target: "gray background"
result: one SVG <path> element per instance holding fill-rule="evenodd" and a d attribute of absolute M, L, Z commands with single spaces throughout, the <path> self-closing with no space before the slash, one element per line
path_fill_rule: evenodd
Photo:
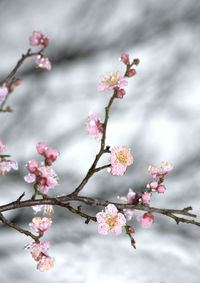
<path fill-rule="evenodd" d="M 82 194 L 116 201 L 116 195 L 125 195 L 130 187 L 140 193 L 151 179 L 147 171 L 148 164 L 159 165 L 162 160 L 166 160 L 176 167 L 165 182 L 167 189 L 165 195 L 155 195 L 150 203 L 154 206 L 169 208 L 182 208 L 188 205 L 192 205 L 196 213 L 199 214 L 199 166 L 199 129 L 200 125 L 199 112 L 199 79 L 200 51 L 199 28 L 200 1 L 196 0 L 171 0 L 165 1 L 159 0 L 93 1 L 85 0 L 32 1 L 18 0 L 16 1 L 0 1 L 0 43 L 0 74 L 3 79 L 14 66 L 19 57 L 28 47 L 28 38 L 33 30 L 39 30 L 50 36 L 51 41 L 47 53 L 52 63 L 52 71 L 36 69 L 32 60 L 27 60 L 17 75 L 24 82 L 11 96 L 8 103 L 14 110 L 13 114 L 1 113 L 1 122 L 0 135 L 13 159 L 19 162 L 20 170 L 1 178 L 1 204 L 12 201 L 25 191 L 27 199 L 32 194 L 31 186 L 23 181 L 23 177 L 27 172 L 25 166 L 27 161 L 34 158 L 41 160 L 36 153 L 35 146 L 38 141 L 43 141 L 59 150 L 60 155 L 55 164 L 55 169 L 60 178 L 60 185 L 55 190 L 55 194 L 59 195 L 68 193 L 79 184 L 91 163 L 98 148 L 98 144 L 88 136 L 84 129 L 86 116 L 92 111 L 103 119 L 104 115 L 103 109 L 109 97 L 109 93 L 102 94 L 97 92 L 99 76 L 106 71 L 123 70 L 123 65 L 117 60 L 123 52 L 129 53 L 132 58 L 137 57 L 142 61 L 137 70 L 137 76 L 130 80 L 126 95 L 123 100 L 116 100 L 111 111 L 107 139 L 107 145 L 128 145 L 136 160 L 123 177 L 113 177 L 105 171 L 93 177 Z M 83 220 L 59 208 L 55 208 L 53 228 L 46 232 L 45 240 L 50 240 L 52 245 L 50 253 L 55 259 L 55 268 L 43 274 L 36 270 L 36 264 L 29 253 L 23 250 L 23 246 L 30 240 L 7 227 L 1 225 L 0 240 L 0 281 L 4 283 L 10 282 L 89 283 L 93 282 L 110 283 L 150 283 L 199 282 L 199 265 L 200 261 L 199 248 L 199 235 L 200 231 L 197 227 L 184 224 L 177 226 L 172 220 L 156 215 L 154 225 L 149 229 L 144 229 L 133 219 L 133 224 L 136 230 L 137 251 L 133 250 L 126 235 L 118 236 L 110 235 L 105 237 L 97 233 L 97 226 L 94 222 L 86 226 Z M 30 208 L 5 213 L 7 217 L 25 228 L 32 218 L 32 212 Z M 89 209 L 91 215 L 98 211 Z M 107 162 L 107 155 L 101 163 Z"/>

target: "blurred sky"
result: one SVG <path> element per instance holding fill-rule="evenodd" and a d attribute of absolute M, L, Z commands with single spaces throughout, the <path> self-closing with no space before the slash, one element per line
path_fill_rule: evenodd
<path fill-rule="evenodd" d="M 147 170 L 149 164 L 159 165 L 161 161 L 165 160 L 174 165 L 175 169 L 166 179 L 167 190 L 164 196 L 155 196 L 152 201 L 152 206 L 170 208 L 182 208 L 191 204 L 198 215 L 199 209 L 200 158 L 199 153 L 200 104 L 199 93 L 200 86 L 199 73 L 200 59 L 199 55 L 200 5 L 199 0 L 170 0 L 166 1 L 112 0 L 80 0 L 0 1 L 1 18 L 0 75 L 3 79 L 14 66 L 21 54 L 29 48 L 28 39 L 33 30 L 39 30 L 50 37 L 50 44 L 46 53 L 52 63 L 52 71 L 36 69 L 32 59 L 27 60 L 17 75 L 23 82 L 9 98 L 8 103 L 13 109 L 13 113 L 1 113 L 0 135 L 13 159 L 19 162 L 20 170 L 9 174 L 1 180 L 1 204 L 12 201 L 25 191 L 28 198 L 31 194 L 31 186 L 24 183 L 23 178 L 27 172 L 25 166 L 26 162 L 31 159 L 39 159 L 34 148 L 38 141 L 42 141 L 59 150 L 60 156 L 54 167 L 60 178 L 60 186 L 54 191 L 57 195 L 70 193 L 80 182 L 94 158 L 99 146 L 94 140 L 89 138 L 84 128 L 87 115 L 91 110 L 103 120 L 105 106 L 111 94 L 97 92 L 100 75 L 106 71 L 123 70 L 123 65 L 118 59 L 123 52 L 129 53 L 131 58 L 140 58 L 141 62 L 137 69 L 137 76 L 130 79 L 127 94 L 122 100 L 116 100 L 112 108 L 108 127 L 107 144 L 111 146 L 128 144 L 135 159 L 134 165 L 129 168 L 123 177 L 110 176 L 106 171 L 98 174 L 87 185 L 82 194 L 116 201 L 116 195 L 125 195 L 130 187 L 136 191 L 141 192 L 150 180 Z M 52 230 L 48 232 L 45 240 L 50 240 L 52 244 L 51 253 L 55 258 L 55 268 L 44 274 L 35 270 L 36 264 L 23 248 L 28 239 L 5 227 L 1 228 L 0 239 L 0 281 L 4 283 L 10 282 L 23 283 L 27 282 L 88 283 L 154 283 L 199 282 L 199 228 L 187 225 L 176 226 L 171 220 L 156 216 L 154 225 L 149 229 L 142 229 L 135 220 L 137 250 L 133 251 L 126 236 L 116 237 L 112 235 L 105 237 L 97 234 L 97 225 L 90 223 L 87 227 L 83 220 L 71 215 L 66 211 L 56 208 Z M 8 212 L 8 217 L 25 228 L 32 217 L 31 208 Z M 108 156 L 104 156 L 104 162 L 108 162 Z"/>

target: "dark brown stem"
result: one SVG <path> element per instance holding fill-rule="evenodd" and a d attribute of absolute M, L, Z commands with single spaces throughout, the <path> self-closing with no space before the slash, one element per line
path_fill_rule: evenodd
<path fill-rule="evenodd" d="M 99 200 L 87 197 L 74 195 L 69 195 L 65 196 L 62 196 L 54 198 L 42 199 L 37 200 L 15 201 L 5 205 L 0 206 L 0 212 L 6 211 L 18 208 L 34 206 L 35 205 L 42 205 L 46 204 L 57 205 L 65 207 L 65 206 L 64 202 L 75 201 L 77 201 L 85 203 L 91 206 L 100 206 L 104 207 L 108 205 L 109 204 L 114 204 L 118 209 L 119 210 L 128 209 L 132 209 L 144 211 L 151 213 L 155 213 L 162 214 L 169 217 L 173 219 L 178 223 L 182 222 L 183 223 L 194 224 L 192 225 L 200 226 L 200 223 L 196 221 L 189 219 L 183 218 L 176 216 L 177 214 L 194 218 L 196 218 L 196 215 L 189 212 L 193 208 L 191 207 L 187 207 L 183 209 L 164 209 L 152 207 L 145 206 L 140 204 L 124 204 L 107 201 L 103 200 Z M 77 210 L 73 212 L 77 214 L 78 214 L 79 210 Z M 85 214 L 85 217 L 91 217 Z M 92 217 L 91 220 L 93 220 Z"/>
<path fill-rule="evenodd" d="M 11 222 L 5 218 L 1 212 L 0 213 L 0 219 L 3 223 L 12 228 L 16 230 L 21 233 L 25 234 L 25 235 L 30 237 L 36 241 L 37 242 L 39 241 L 40 235 L 39 236 L 35 236 L 35 235 L 28 231 L 23 229 L 12 222 Z"/>

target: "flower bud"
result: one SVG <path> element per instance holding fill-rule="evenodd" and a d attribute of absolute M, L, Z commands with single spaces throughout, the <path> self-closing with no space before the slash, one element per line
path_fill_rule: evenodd
<path fill-rule="evenodd" d="M 163 185 L 159 185 L 157 189 L 157 192 L 160 193 L 164 193 L 166 189 L 167 188 Z"/>
<path fill-rule="evenodd" d="M 135 58 L 133 61 L 133 62 L 135 65 L 139 65 L 140 61 L 138 58 Z"/>
<path fill-rule="evenodd" d="M 118 98 L 122 99 L 123 97 L 126 93 L 127 92 L 123 89 L 122 89 L 118 90 L 118 91 L 116 95 L 116 98 Z"/>
<path fill-rule="evenodd" d="M 150 184 L 150 186 L 151 190 L 155 190 L 158 186 L 158 182 L 156 181 L 152 181 Z"/>
<path fill-rule="evenodd" d="M 126 74 L 127 77 L 131 77 L 135 75 L 136 75 L 136 70 L 134 69 L 129 69 Z"/>
<path fill-rule="evenodd" d="M 128 231 L 132 234 L 136 233 L 135 232 L 135 229 L 131 226 L 128 226 Z"/>
<path fill-rule="evenodd" d="M 121 55 L 121 60 L 124 64 L 129 65 L 130 65 L 129 55 L 124 53 Z"/>

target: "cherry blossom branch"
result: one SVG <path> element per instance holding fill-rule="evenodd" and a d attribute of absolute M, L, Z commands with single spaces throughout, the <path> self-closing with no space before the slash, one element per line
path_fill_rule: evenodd
<path fill-rule="evenodd" d="M 91 206 L 100 206 L 105 207 L 109 204 L 113 204 L 117 207 L 119 211 L 126 209 L 132 209 L 144 211 L 151 213 L 156 213 L 164 215 L 169 217 L 175 220 L 178 225 L 179 222 L 191 224 L 198 226 L 200 226 L 200 223 L 196 221 L 179 217 L 174 214 L 188 216 L 196 219 L 196 215 L 189 212 L 192 208 L 192 206 L 181 209 L 166 209 L 151 207 L 139 204 L 124 204 L 108 201 L 100 200 L 82 196 L 70 195 L 66 195 L 68 196 L 63 196 L 54 198 L 42 199 L 36 200 L 16 201 L 0 206 L 0 212 L 16 209 L 17 208 L 28 207 L 36 205 L 42 205 L 46 204 L 50 205 L 56 205 L 68 208 L 70 211 L 83 217 L 95 221 L 95 217 L 90 216 L 72 208 L 67 204 L 62 202 L 69 201 L 79 201 L 87 204 Z"/>
<path fill-rule="evenodd" d="M 38 235 L 40 236 L 35 236 L 35 235 L 28 231 L 23 229 L 12 222 L 6 219 L 0 211 L 0 219 L 3 223 L 12 228 L 25 235 L 30 237 L 37 242 L 39 242 L 39 238 L 42 236 Z"/>

